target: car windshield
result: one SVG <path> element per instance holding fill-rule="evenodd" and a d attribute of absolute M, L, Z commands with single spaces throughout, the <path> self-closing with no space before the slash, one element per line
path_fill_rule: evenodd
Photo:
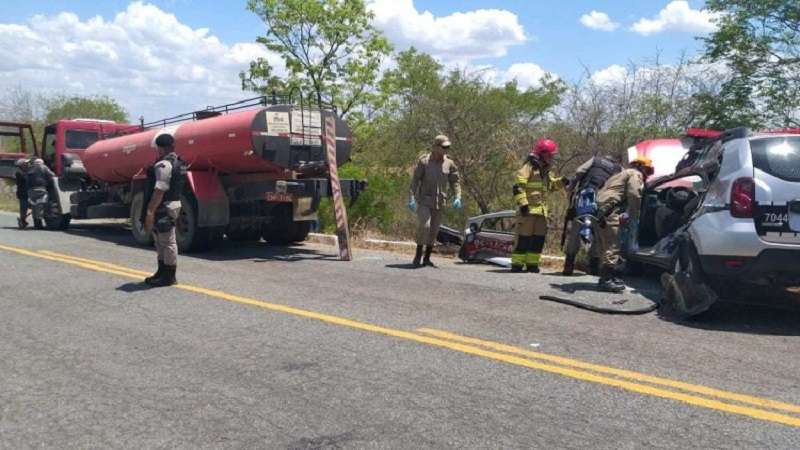
<path fill-rule="evenodd" d="M 800 182 L 800 136 L 795 137 L 783 137 L 777 138 L 755 139 L 750 142 L 752 153 L 754 166 L 764 172 L 781 179 L 794 182 Z"/>
<path fill-rule="evenodd" d="M 66 147 L 70 149 L 85 149 L 87 148 L 98 140 L 98 134 L 96 131 L 74 130 L 66 130 Z"/>

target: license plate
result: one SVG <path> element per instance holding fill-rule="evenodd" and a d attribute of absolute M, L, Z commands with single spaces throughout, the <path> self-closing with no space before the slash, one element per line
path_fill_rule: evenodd
<path fill-rule="evenodd" d="M 789 204 L 789 226 L 792 231 L 796 232 L 800 232 L 800 201 L 796 201 Z"/>

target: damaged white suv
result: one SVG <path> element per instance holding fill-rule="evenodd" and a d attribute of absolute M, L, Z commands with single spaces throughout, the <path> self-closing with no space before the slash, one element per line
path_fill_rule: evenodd
<path fill-rule="evenodd" d="M 642 211 L 635 242 L 626 249 L 626 256 L 631 265 L 644 264 L 658 267 L 666 271 L 661 277 L 667 294 L 662 310 L 681 318 L 697 314 L 706 310 L 726 292 L 744 285 L 800 286 L 800 130 L 775 130 L 756 133 L 742 127 L 724 132 L 695 155 L 696 159 L 672 175 L 649 181 L 643 195 Z"/>

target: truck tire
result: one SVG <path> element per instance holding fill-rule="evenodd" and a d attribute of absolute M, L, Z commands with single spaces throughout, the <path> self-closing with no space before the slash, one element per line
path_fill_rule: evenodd
<path fill-rule="evenodd" d="M 177 240 L 179 252 L 186 253 L 196 252 L 208 250 L 217 246 L 222 240 L 224 232 L 221 227 L 198 227 L 197 205 L 194 196 L 187 193 L 181 194 L 181 201 L 182 207 L 177 221 L 176 228 Z"/>
<path fill-rule="evenodd" d="M 141 220 L 142 209 L 145 208 L 144 201 L 144 192 L 140 192 L 135 194 L 132 201 L 130 209 L 130 215 L 131 229 L 134 239 L 139 245 L 149 247 L 153 246 L 153 239 L 152 234 L 148 234 L 144 232 L 143 224 Z"/>
<path fill-rule="evenodd" d="M 62 231 L 67 230 L 71 221 L 71 214 L 57 214 L 57 215 L 44 218 L 47 230 L 56 231 Z"/>

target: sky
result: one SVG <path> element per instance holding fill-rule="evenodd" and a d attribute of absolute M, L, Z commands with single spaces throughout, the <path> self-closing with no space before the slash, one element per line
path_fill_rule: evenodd
<path fill-rule="evenodd" d="M 3 14 L 0 18 L 0 92 L 13 87 L 48 94 L 87 95 L 108 95 L 123 105 L 133 121 L 142 115 L 149 121 L 251 96 L 241 90 L 238 74 L 255 58 L 264 57 L 282 70 L 282 61 L 254 41 L 267 30 L 258 16 L 246 10 L 246 0 L 48 0 L 3 0 Z M 714 31 L 713 17 L 699 0 L 564 0 L 557 2 L 538 0 L 367 0 L 374 15 L 373 24 L 386 35 L 397 51 L 413 46 L 434 56 L 447 67 L 479 71 L 488 81 L 499 84 L 514 79 L 523 87 L 536 86 L 543 75 L 548 73 L 570 82 L 589 77 L 600 83 L 608 83 L 625 76 L 629 63 L 649 64 L 658 56 L 663 64 L 675 64 L 683 54 L 691 58 L 703 51 L 699 37 Z"/>

